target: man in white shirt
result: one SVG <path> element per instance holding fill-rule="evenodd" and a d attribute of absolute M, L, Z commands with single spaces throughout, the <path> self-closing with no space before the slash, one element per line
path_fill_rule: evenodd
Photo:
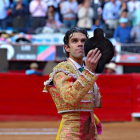
<path fill-rule="evenodd" d="M 34 29 L 38 29 L 36 28 L 41 27 L 45 26 L 46 20 L 47 5 L 45 1 L 43 0 L 33 0 L 30 2 L 29 9 L 32 17 L 31 20 L 31 28 Z"/>
<path fill-rule="evenodd" d="M 65 1 L 61 3 L 61 5 L 60 10 L 63 18 L 63 22 L 65 26 L 65 27 L 70 28 L 72 28 L 76 26 L 76 20 L 78 8 L 78 3 L 77 2 L 72 0 L 67 0 L 69 1 Z"/>
<path fill-rule="evenodd" d="M 118 23 L 119 13 L 118 13 L 120 9 L 121 4 L 120 1 L 116 0 L 111 0 L 105 4 L 103 10 L 103 18 L 104 22 L 108 25 L 109 29 L 115 29 L 117 27 Z"/>
<path fill-rule="evenodd" d="M 127 7 L 129 12 L 133 13 L 136 9 L 140 9 L 140 1 L 135 0 L 131 0 L 127 2 Z"/>
<path fill-rule="evenodd" d="M 8 8 L 10 3 L 9 0 L 0 0 L 0 26 L 4 31 L 6 29 L 7 25 L 7 20 L 6 22 L 7 14 L 7 8 Z"/>

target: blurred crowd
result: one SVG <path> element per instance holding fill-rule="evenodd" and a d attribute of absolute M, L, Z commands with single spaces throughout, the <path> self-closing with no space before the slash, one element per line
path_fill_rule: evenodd
<path fill-rule="evenodd" d="M 93 31 L 98 27 L 103 29 L 107 38 L 113 38 L 119 43 L 140 43 L 140 0 L 0 0 L 0 24 L 1 30 L 5 30 L 10 29 L 16 32 L 23 32 L 27 34 L 50 33 L 60 32 L 64 33 L 70 28 L 75 26 L 84 28 L 89 31 Z"/>

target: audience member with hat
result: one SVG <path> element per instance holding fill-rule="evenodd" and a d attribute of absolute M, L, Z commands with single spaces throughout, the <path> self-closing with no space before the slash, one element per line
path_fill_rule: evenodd
<path fill-rule="evenodd" d="M 114 62 L 110 62 L 110 63 L 105 65 L 107 75 L 108 74 L 116 74 L 116 64 Z"/>
<path fill-rule="evenodd" d="M 114 33 L 114 37 L 117 42 L 121 44 L 122 43 L 131 43 L 130 33 L 131 29 L 131 27 L 127 25 L 128 21 L 128 19 L 126 18 L 121 17 L 119 20 L 119 24 L 115 30 Z"/>

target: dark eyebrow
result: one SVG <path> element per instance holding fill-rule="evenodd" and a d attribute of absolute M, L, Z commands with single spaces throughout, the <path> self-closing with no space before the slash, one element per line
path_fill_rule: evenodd
<path fill-rule="evenodd" d="M 82 38 L 84 39 L 80 39 L 83 40 L 87 40 L 87 38 Z"/>
<path fill-rule="evenodd" d="M 73 39 L 79 39 L 77 38 L 70 38 Z"/>
<path fill-rule="evenodd" d="M 81 40 L 87 40 L 86 36 L 85 38 L 81 38 Z M 76 39 L 80 39 L 75 37 L 73 38 L 71 38 L 71 40 Z"/>
<path fill-rule="evenodd" d="M 72 38 L 71 41 L 78 40 L 77 38 Z"/>
<path fill-rule="evenodd" d="M 71 38 L 71 40 L 75 39 L 79 39 L 75 37 L 73 38 Z"/>

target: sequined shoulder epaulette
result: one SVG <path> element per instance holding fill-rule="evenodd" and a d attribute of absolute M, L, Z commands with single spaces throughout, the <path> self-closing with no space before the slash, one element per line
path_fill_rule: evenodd
<path fill-rule="evenodd" d="M 50 72 L 49 78 L 50 79 L 44 82 L 44 87 L 45 85 L 43 92 L 47 92 L 47 86 L 49 86 L 51 82 L 52 82 L 54 77 L 56 73 L 61 72 L 63 72 L 68 75 L 74 78 L 75 79 L 77 79 L 78 75 L 79 76 L 78 72 L 77 72 L 72 64 L 66 61 L 67 62 L 62 62 L 57 65 L 53 68 L 53 72 L 51 74 Z"/>

